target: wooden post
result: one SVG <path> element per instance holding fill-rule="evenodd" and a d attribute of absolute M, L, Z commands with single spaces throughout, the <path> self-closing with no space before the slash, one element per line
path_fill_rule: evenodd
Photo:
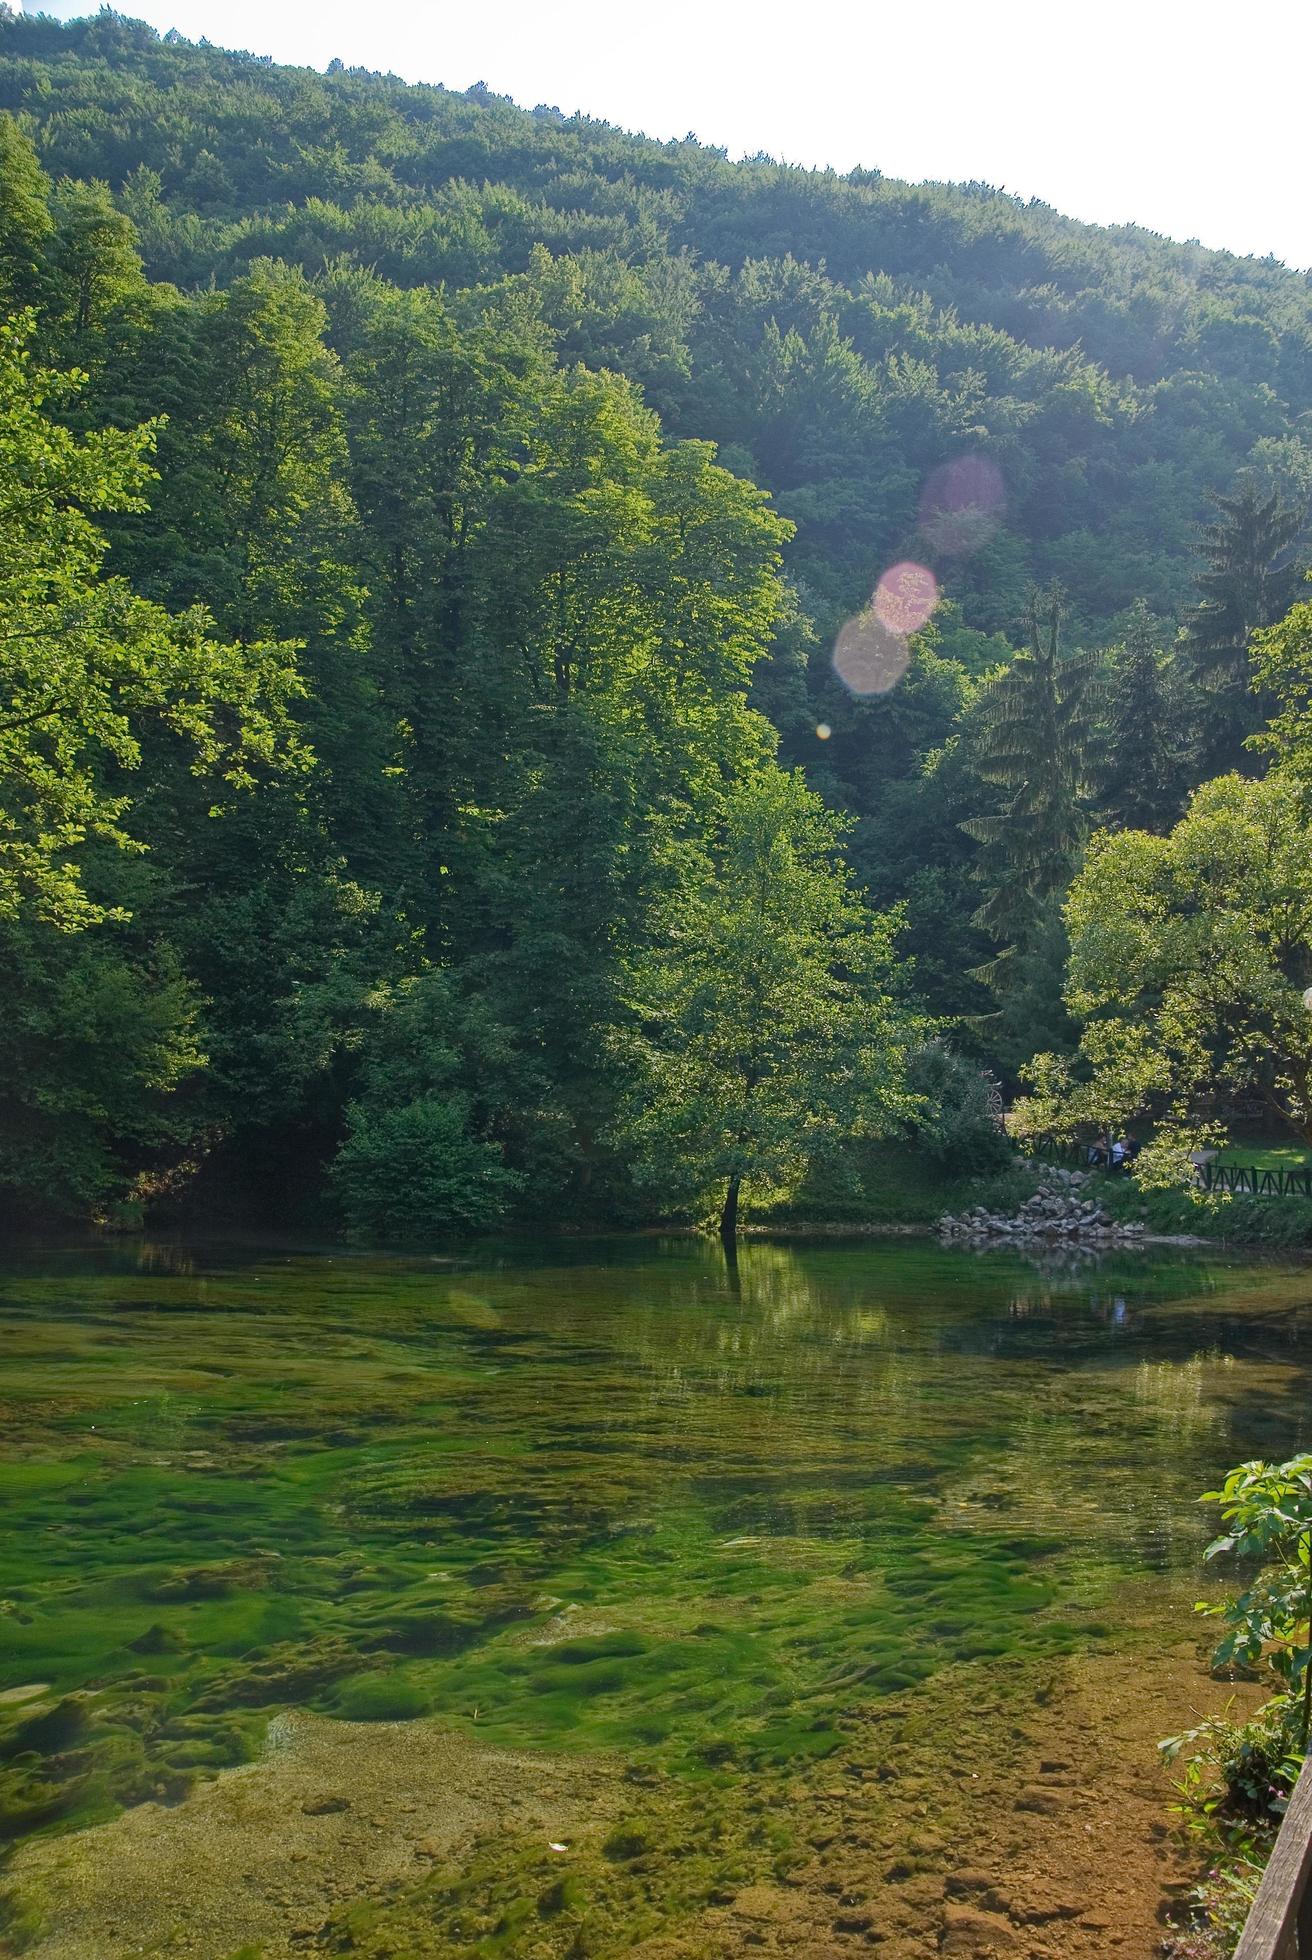
<path fill-rule="evenodd" d="M 1312 1813 L 1312 1759 L 1308 1760 L 1300 1774 L 1233 1960 L 1312 1960 Z"/>

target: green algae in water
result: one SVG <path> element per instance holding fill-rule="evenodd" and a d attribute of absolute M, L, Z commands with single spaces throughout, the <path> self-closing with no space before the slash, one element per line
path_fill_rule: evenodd
<path fill-rule="evenodd" d="M 1057 1280 L 1007 1257 L 980 1260 L 922 1245 L 745 1246 L 733 1274 L 716 1248 L 689 1241 L 505 1248 L 471 1263 L 109 1250 L 12 1262 L 0 1283 L 5 1348 L 0 1690 L 47 1684 L 38 1700 L 0 1701 L 0 1830 L 12 1838 L 94 1820 L 148 1797 L 177 1800 L 198 1777 L 257 1754 L 269 1714 L 294 1704 L 365 1722 L 429 1714 L 506 1747 L 606 1751 L 694 1782 L 787 1771 L 837 1749 L 844 1710 L 983 1658 L 1059 1656 L 1116 1636 L 1118 1587 L 1156 1574 L 1166 1610 L 1192 1586 L 1208 1523 L 1195 1498 L 1231 1460 L 1301 1447 L 1306 1382 L 1294 1338 L 1308 1284 L 1298 1271 L 1172 1259 Z"/>

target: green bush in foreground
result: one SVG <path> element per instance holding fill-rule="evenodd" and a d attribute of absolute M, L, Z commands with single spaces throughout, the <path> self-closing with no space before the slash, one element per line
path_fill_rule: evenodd
<path fill-rule="evenodd" d="M 1220 1490 L 1205 1493 L 1202 1501 L 1220 1503 L 1226 1528 L 1207 1548 L 1207 1559 L 1230 1555 L 1262 1563 L 1242 1592 L 1219 1605 L 1198 1602 L 1198 1611 L 1224 1620 L 1228 1629 L 1213 1655 L 1213 1668 L 1232 1668 L 1273 1678 L 1281 1689 L 1246 1723 L 1214 1718 L 1159 1745 L 1168 1763 L 1190 1750 L 1181 1775 L 1178 1808 L 1191 1835 L 1206 1843 L 1215 1861 L 1194 1897 L 1192 1927 L 1171 1945 L 1174 1960 L 1207 1960 L 1230 1953 L 1242 1930 L 1277 1829 L 1301 1770 L 1312 1723 L 1312 1454 L 1301 1454 L 1278 1466 L 1255 1460 L 1231 1470 Z"/>

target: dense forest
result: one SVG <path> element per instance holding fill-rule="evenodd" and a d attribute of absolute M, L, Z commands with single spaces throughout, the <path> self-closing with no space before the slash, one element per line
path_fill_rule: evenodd
<path fill-rule="evenodd" d="M 145 1207 L 330 1222 L 393 1239 L 517 1220 L 686 1218 L 858 1185 L 873 1142 L 979 1163 L 993 1146 L 984 1068 L 1046 1129 L 1147 1118 L 1179 1146 L 1249 1098 L 1306 1132 L 1310 1047 L 1292 1003 L 1312 974 L 1308 799 L 1312 615 L 1300 598 L 1312 473 L 1312 284 L 1280 265 L 1078 224 L 980 185 L 911 187 L 863 170 L 841 177 L 628 136 L 604 124 L 333 66 L 323 75 L 183 41 L 110 13 L 69 25 L 0 13 L 0 909 L 9 1007 L 0 1032 L 0 1183 L 15 1218 L 139 1217 Z"/>

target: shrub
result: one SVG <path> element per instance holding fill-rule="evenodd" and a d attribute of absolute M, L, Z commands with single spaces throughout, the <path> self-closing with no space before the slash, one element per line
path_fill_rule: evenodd
<path fill-rule="evenodd" d="M 912 1127 L 918 1151 L 938 1170 L 982 1174 L 1000 1169 L 1011 1156 L 1011 1146 L 994 1113 L 994 1086 L 989 1076 L 938 1039 L 924 1044 L 910 1060 L 907 1087 L 924 1101 Z"/>
<path fill-rule="evenodd" d="M 1105 1180 L 1099 1197 L 1115 1216 L 1141 1219 L 1153 1232 L 1165 1235 L 1186 1235 L 1237 1245 L 1249 1245 L 1278 1250 L 1312 1244 L 1312 1200 L 1299 1197 L 1257 1197 L 1172 1189 L 1143 1190 L 1132 1180 Z"/>
<path fill-rule="evenodd" d="M 348 1112 L 350 1131 L 332 1167 L 332 1177 L 346 1222 L 353 1233 L 382 1240 L 415 1241 L 458 1230 L 484 1230 L 500 1221 L 522 1180 L 504 1166 L 498 1145 L 469 1134 L 467 1103 L 459 1093 L 428 1095 L 391 1108 L 371 1110 L 357 1103 Z"/>

